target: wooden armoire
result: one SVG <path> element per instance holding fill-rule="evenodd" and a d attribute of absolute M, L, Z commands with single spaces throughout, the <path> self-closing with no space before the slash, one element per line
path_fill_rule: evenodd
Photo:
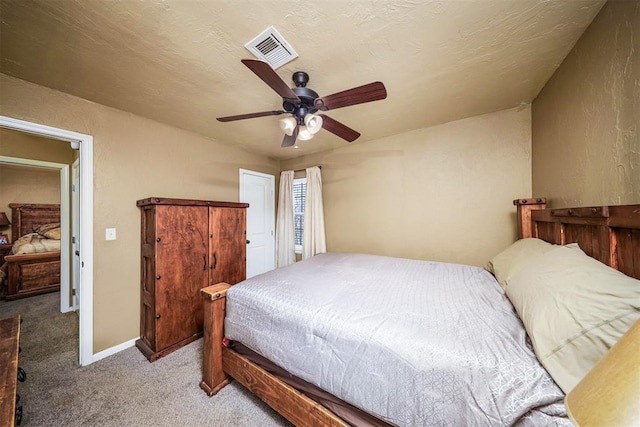
<path fill-rule="evenodd" d="M 151 362 L 201 337 L 203 329 L 203 304 L 199 289 L 221 282 L 236 284 L 246 278 L 246 208 L 250 205 L 243 203 L 174 199 L 152 197 L 137 201 L 137 205 L 141 210 L 141 290 L 140 337 L 135 344 Z"/>

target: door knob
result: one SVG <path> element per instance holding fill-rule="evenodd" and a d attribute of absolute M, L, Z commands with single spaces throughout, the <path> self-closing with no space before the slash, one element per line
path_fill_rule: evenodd
<path fill-rule="evenodd" d="M 250 244 L 250 240 L 246 240 L 246 244 Z"/>

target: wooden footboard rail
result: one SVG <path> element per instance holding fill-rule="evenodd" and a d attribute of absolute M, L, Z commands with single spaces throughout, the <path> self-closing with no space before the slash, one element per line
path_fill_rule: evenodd
<path fill-rule="evenodd" d="M 582 207 L 558 209 L 546 209 L 546 199 L 518 199 L 513 201 L 518 209 L 518 238 L 536 237 L 555 244 L 578 243 L 583 251 L 594 258 L 632 277 L 640 279 L 640 205 Z"/>
<path fill-rule="evenodd" d="M 48 252 L 27 254 L 11 255 L 4 256 L 7 264 L 8 274 L 6 299 L 11 300 L 60 290 L 60 251 Z"/>
<path fill-rule="evenodd" d="M 236 380 L 296 426 L 334 426 L 347 427 L 346 423 L 330 411 L 239 354 L 223 345 L 224 333 L 224 321 L 226 309 L 226 292 L 232 286 L 224 282 L 201 289 L 204 301 L 203 379 L 199 386 L 210 396 L 215 395 L 233 379 Z"/>

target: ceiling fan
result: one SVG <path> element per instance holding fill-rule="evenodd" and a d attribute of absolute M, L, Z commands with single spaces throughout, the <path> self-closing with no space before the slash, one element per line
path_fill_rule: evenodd
<path fill-rule="evenodd" d="M 322 128 L 349 142 L 353 142 L 360 136 L 358 132 L 324 114 L 315 114 L 319 111 L 325 111 L 385 99 L 387 95 L 386 89 L 382 82 L 375 82 L 322 97 L 312 90 L 306 87 L 310 75 L 302 71 L 294 72 L 292 78 L 296 87 L 290 89 L 268 63 L 258 60 L 244 59 L 240 61 L 283 98 L 283 110 L 268 111 L 216 118 L 218 121 L 225 122 L 290 113 L 291 117 L 280 120 L 280 127 L 285 133 L 282 143 L 282 147 L 294 146 L 297 139 L 304 140 L 310 139 Z"/>

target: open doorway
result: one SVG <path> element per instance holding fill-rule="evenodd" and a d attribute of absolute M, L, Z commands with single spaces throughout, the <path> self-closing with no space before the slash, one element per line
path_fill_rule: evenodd
<path fill-rule="evenodd" d="M 41 138 L 35 139 L 30 135 L 20 135 L 16 132 L 0 129 L 1 148 L 0 153 L 15 151 L 10 149 L 16 145 L 41 144 L 49 145 L 58 144 L 56 155 L 48 155 L 53 160 L 68 161 L 65 163 L 61 163 L 21 157 L 0 156 L 0 209 L 8 212 L 8 208 L 13 203 L 48 204 L 59 206 L 60 224 L 60 299 L 59 308 L 62 313 L 77 309 L 72 300 L 73 279 L 71 259 L 71 242 L 72 238 L 69 231 L 73 225 L 71 212 L 79 210 L 79 206 L 70 204 L 69 161 L 73 159 L 74 152 L 62 142 Z M 13 219 L 11 244 L 15 243 L 17 230 L 14 217 Z M 20 212 L 28 210 L 25 206 Z M 30 233 L 36 230 L 26 230 Z M 14 216 L 9 213 L 10 218 Z"/>
<path fill-rule="evenodd" d="M 79 307 L 79 362 L 82 366 L 94 362 L 93 345 L 93 186 L 93 140 L 92 136 L 15 119 L 0 115 L 0 128 L 16 131 L 48 138 L 57 143 L 64 141 L 79 150 L 78 162 L 80 188 L 78 194 L 78 231 L 83 237 L 83 250 L 77 254 L 78 258 L 79 271 L 78 276 L 81 290 L 78 295 Z M 70 194 L 66 194 L 67 199 L 63 201 L 61 192 L 61 206 L 70 206 Z M 69 181 L 69 164 L 67 163 L 66 172 L 67 188 L 70 188 Z M 67 227 L 71 224 L 70 211 L 68 211 Z M 69 306 L 73 304 L 70 299 Z M 67 250 L 68 255 L 71 250 Z"/>

